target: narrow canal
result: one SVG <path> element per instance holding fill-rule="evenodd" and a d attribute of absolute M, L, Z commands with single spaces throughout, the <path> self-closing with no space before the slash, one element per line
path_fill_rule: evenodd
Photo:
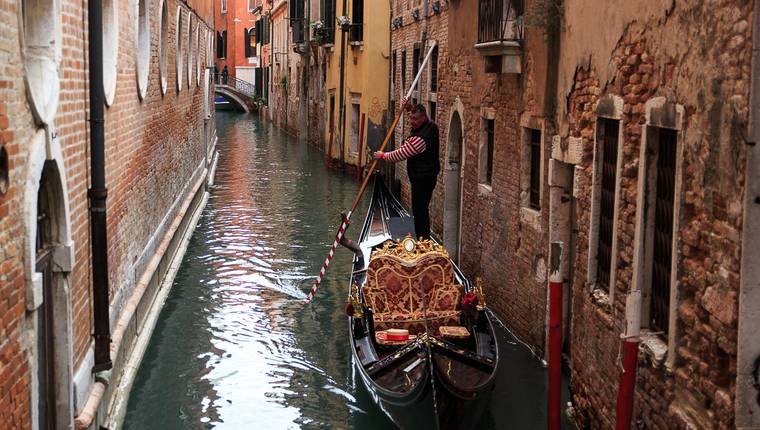
<path fill-rule="evenodd" d="M 386 429 L 394 427 L 376 407 L 353 371 L 343 310 L 350 264 L 349 251 L 338 252 L 312 308 L 303 304 L 309 277 L 317 273 L 339 223 L 339 213 L 350 205 L 359 185 L 354 180 L 325 168 L 323 154 L 285 135 L 255 117 L 231 113 L 217 113 L 219 159 L 216 182 L 159 319 L 131 393 L 125 424 L 126 429 L 183 429 L 194 428 L 255 429 L 327 428 Z M 500 333 L 502 364 L 491 411 L 483 428 L 545 428 L 545 372 L 538 360 L 503 329 Z"/>

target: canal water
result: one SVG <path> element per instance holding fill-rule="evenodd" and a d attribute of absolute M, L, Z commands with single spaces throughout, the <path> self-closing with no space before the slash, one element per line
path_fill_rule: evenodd
<path fill-rule="evenodd" d="M 340 222 L 340 212 L 349 207 L 360 185 L 351 178 L 324 168 L 324 154 L 286 135 L 254 116 L 217 112 L 219 162 L 215 182 L 144 357 L 129 399 L 125 429 L 322 429 L 393 429 L 392 423 L 376 407 L 353 370 L 344 307 L 351 260 L 349 252 L 339 249 L 312 307 L 303 303 L 310 279 L 318 272 Z M 545 371 L 538 360 L 509 333 L 500 329 L 502 364 L 494 396 L 494 403 L 483 428 L 545 428 Z M 360 208 L 354 222 L 361 223 L 364 211 Z M 357 226 L 348 229 L 348 237 L 355 237 Z"/>

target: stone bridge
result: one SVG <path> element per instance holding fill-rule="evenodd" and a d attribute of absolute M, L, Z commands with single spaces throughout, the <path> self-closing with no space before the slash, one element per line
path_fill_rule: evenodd
<path fill-rule="evenodd" d="M 248 112 L 256 111 L 258 107 L 255 101 L 255 87 L 252 83 L 230 76 L 224 78 L 219 75 L 214 90 L 216 95 L 220 95 L 239 111 Z"/>

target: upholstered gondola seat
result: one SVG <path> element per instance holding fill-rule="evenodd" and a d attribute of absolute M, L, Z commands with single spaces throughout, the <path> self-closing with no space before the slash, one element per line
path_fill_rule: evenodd
<path fill-rule="evenodd" d="M 430 334 L 437 334 L 439 326 L 458 326 L 460 319 L 459 300 L 463 286 L 455 284 L 454 271 L 451 261 L 444 252 L 432 251 L 412 259 L 386 254 L 372 257 L 368 266 L 366 283 L 362 289 L 365 302 L 372 311 L 376 331 L 394 328 L 408 329 L 411 334 L 425 333 L 426 328 Z"/>

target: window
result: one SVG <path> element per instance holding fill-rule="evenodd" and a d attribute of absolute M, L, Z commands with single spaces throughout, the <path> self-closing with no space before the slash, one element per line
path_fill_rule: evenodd
<path fill-rule="evenodd" d="M 221 2 L 221 13 L 223 14 L 227 12 L 227 0 L 220 0 Z"/>
<path fill-rule="evenodd" d="M 321 16 L 321 20 L 324 26 L 321 36 L 320 36 L 323 43 L 334 43 L 334 36 L 336 19 L 335 12 L 336 14 L 335 0 L 321 0 L 320 6 Z"/>
<path fill-rule="evenodd" d="M 537 130 L 531 129 L 529 138 L 530 148 L 530 177 L 529 200 L 529 205 L 532 209 L 539 210 L 540 208 L 540 189 L 541 167 L 541 131 Z"/>
<path fill-rule="evenodd" d="M 419 44 L 415 44 L 413 51 L 413 58 L 412 79 L 415 79 L 419 70 L 420 64 L 420 57 L 421 49 Z M 412 103 L 416 105 L 418 103 L 419 91 L 420 86 L 418 81 L 414 89 L 412 97 Z"/>
<path fill-rule="evenodd" d="M 430 120 L 433 122 L 437 121 L 436 120 L 436 102 L 431 102 L 433 101 L 429 102 L 429 112 L 428 112 Z"/>
<path fill-rule="evenodd" d="M 293 43 L 304 43 L 304 35 L 306 27 L 305 13 L 304 9 L 305 5 L 305 1 L 290 1 L 290 23 L 292 31 L 292 39 Z"/>
<path fill-rule="evenodd" d="M 500 0 L 479 0 L 478 15 L 478 43 L 507 40 L 518 40 L 522 38 L 522 28 L 517 18 L 523 15 L 522 6 L 522 1 Z"/>
<path fill-rule="evenodd" d="M 137 74 L 138 94 L 141 100 L 146 96 L 149 74 L 150 58 L 151 54 L 150 37 L 150 15 L 147 10 L 147 0 L 139 0 L 138 5 L 137 25 L 138 31 L 137 37 L 136 70 Z"/>
<path fill-rule="evenodd" d="M 391 69 L 390 92 L 390 96 L 391 100 L 395 100 L 395 84 L 397 69 L 397 53 L 395 50 L 392 52 L 391 65 Z"/>
<path fill-rule="evenodd" d="M 353 0 L 352 7 L 352 15 L 350 28 L 349 33 L 349 42 L 361 42 L 363 39 L 363 30 L 364 0 Z"/>
<path fill-rule="evenodd" d="M 244 47 L 245 57 L 255 57 L 256 50 L 255 48 L 254 27 L 249 29 L 243 29 L 244 33 Z"/>
<path fill-rule="evenodd" d="M 483 126 L 480 149 L 479 164 L 479 182 L 484 185 L 491 186 L 493 177 L 493 158 L 495 141 L 494 143 L 495 122 L 493 118 L 483 118 L 482 122 Z"/>
<path fill-rule="evenodd" d="M 438 46 L 436 45 L 433 49 L 430 60 L 430 92 L 437 92 L 438 76 L 437 77 L 438 71 Z"/>
<path fill-rule="evenodd" d="M 613 238 L 616 185 L 618 150 L 619 120 L 600 120 L 597 125 L 597 139 L 599 143 L 598 149 L 601 153 L 597 155 L 600 161 L 599 168 L 601 179 L 599 198 L 599 209 L 597 251 L 597 270 L 596 283 L 598 287 L 607 292 L 610 290 Z"/>
<path fill-rule="evenodd" d="M 358 100 L 354 99 L 351 105 L 351 117 L 350 121 L 351 129 L 351 139 L 349 149 L 350 153 L 357 154 L 359 153 L 360 139 L 359 132 L 360 134 L 360 105 Z"/>
<path fill-rule="evenodd" d="M 402 92 L 406 92 L 406 72 L 407 70 L 406 51 L 402 51 L 401 54 L 401 74 L 400 78 L 401 82 L 401 88 Z"/>
<path fill-rule="evenodd" d="M 334 130 L 335 120 L 334 116 L 335 108 L 335 95 L 331 93 L 330 96 L 329 106 L 330 106 L 329 128 L 330 132 Z"/>
<path fill-rule="evenodd" d="M 161 0 L 160 17 L 159 49 L 159 61 L 160 83 L 162 94 L 165 94 L 167 90 L 168 64 L 168 52 L 167 48 L 168 32 L 168 6 L 166 0 Z"/>
<path fill-rule="evenodd" d="M 177 6 L 176 37 L 175 69 L 176 85 L 176 89 L 178 93 L 182 90 L 183 71 L 184 59 L 184 40 L 183 33 L 184 21 L 183 12 L 181 6 Z"/>
<path fill-rule="evenodd" d="M 189 11 L 188 16 L 188 39 L 187 48 L 188 52 L 187 75 L 187 80 L 188 88 L 190 88 L 192 83 L 193 65 L 193 15 Z"/>
<path fill-rule="evenodd" d="M 200 86 L 201 74 L 201 60 L 202 56 L 201 39 L 201 34 L 202 30 L 199 19 L 196 30 L 196 57 L 196 87 Z"/>
<path fill-rule="evenodd" d="M 655 188 L 646 190 L 654 193 L 654 229 L 651 276 L 650 328 L 656 331 L 668 332 L 669 324 L 671 272 L 672 268 L 675 183 L 676 157 L 676 140 L 677 134 L 675 130 L 660 128 L 656 132 L 658 136 L 656 170 Z"/>
<path fill-rule="evenodd" d="M 102 17 L 103 69 L 103 89 L 106 103 L 109 107 L 114 99 L 116 90 L 117 76 L 117 64 L 119 39 L 118 34 L 119 29 L 118 20 L 118 4 L 113 0 L 106 0 L 102 2 Z"/>
<path fill-rule="evenodd" d="M 222 37 L 221 42 L 222 42 L 221 46 L 222 50 L 222 58 L 226 58 L 227 56 L 227 32 L 228 31 L 224 30 L 221 35 Z"/>
<path fill-rule="evenodd" d="M 248 0 L 248 11 L 251 12 L 255 9 L 255 0 Z"/>

